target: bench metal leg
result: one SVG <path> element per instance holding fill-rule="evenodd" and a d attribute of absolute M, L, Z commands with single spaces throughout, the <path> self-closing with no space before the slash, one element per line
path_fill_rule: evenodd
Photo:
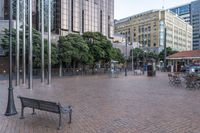
<path fill-rule="evenodd" d="M 60 112 L 59 117 L 59 125 L 58 130 L 61 130 L 62 126 L 62 114 Z"/>
<path fill-rule="evenodd" d="M 22 105 L 21 111 L 21 115 L 20 119 L 24 119 L 24 107 Z"/>
<path fill-rule="evenodd" d="M 71 122 L 72 114 L 72 110 L 70 110 L 69 113 L 69 123 L 68 121 L 69 125 Z"/>
<path fill-rule="evenodd" d="M 32 115 L 36 115 L 35 110 L 35 108 L 33 108 L 33 110 Z"/>

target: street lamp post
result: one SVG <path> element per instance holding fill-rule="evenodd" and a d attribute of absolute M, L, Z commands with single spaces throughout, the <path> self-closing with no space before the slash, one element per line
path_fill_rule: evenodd
<path fill-rule="evenodd" d="M 32 89 L 33 87 L 33 59 L 32 54 L 33 56 L 33 51 L 32 36 L 32 0 L 29 0 L 28 6 L 29 8 L 29 89 Z"/>
<path fill-rule="evenodd" d="M 44 0 L 41 0 L 41 62 L 42 60 L 41 65 L 41 81 L 43 84 L 44 81 L 44 76 L 45 78 L 44 74 L 45 76 L 44 71 Z"/>
<path fill-rule="evenodd" d="M 49 0 L 48 3 L 48 83 L 50 86 L 51 82 L 51 0 Z"/>
<path fill-rule="evenodd" d="M 132 53 L 131 51 L 132 57 L 132 73 L 134 70 L 134 65 L 133 58 L 133 54 L 134 46 L 132 46 Z M 132 45 L 133 45 L 133 44 L 132 43 Z"/>
<path fill-rule="evenodd" d="M 164 71 L 166 71 L 166 58 L 167 54 L 166 43 L 166 36 L 167 30 L 165 26 L 164 31 Z"/>
<path fill-rule="evenodd" d="M 25 84 L 26 82 L 26 0 L 23 0 L 23 60 L 22 58 L 23 62 L 23 77 L 22 80 L 23 78 L 22 83 Z"/>
<path fill-rule="evenodd" d="M 16 9 L 17 7 L 16 12 L 16 41 L 17 39 L 16 44 L 16 86 L 19 86 L 20 81 L 19 80 L 20 76 L 19 65 L 19 27 L 20 29 L 19 24 L 19 0 L 16 0 Z"/>
<path fill-rule="evenodd" d="M 8 95 L 7 108 L 5 114 L 7 116 L 9 116 L 17 114 L 17 113 L 14 101 L 14 97 L 12 83 L 12 0 L 9 0 L 9 82 Z"/>
<path fill-rule="evenodd" d="M 125 76 L 127 76 L 127 33 L 126 31 L 125 41 L 126 49 L 126 53 L 125 66 Z"/>

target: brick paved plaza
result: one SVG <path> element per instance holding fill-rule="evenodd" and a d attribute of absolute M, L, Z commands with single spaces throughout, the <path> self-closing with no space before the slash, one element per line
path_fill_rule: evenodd
<path fill-rule="evenodd" d="M 144 76 L 132 76 L 124 77 L 123 75 L 119 78 L 110 78 L 106 76 L 68 77 L 60 79 L 58 78 L 54 79 L 51 87 L 45 85 L 41 85 L 39 80 L 34 80 L 34 90 L 29 90 L 25 87 L 15 88 L 15 101 L 18 113 L 17 115 L 10 117 L 5 117 L 4 113 L 6 109 L 8 81 L 0 81 L 0 133 L 57 133 L 55 132 L 63 133 L 200 133 L 200 91 L 196 90 L 196 91 L 187 90 L 182 87 L 169 87 L 168 82 L 167 73 L 159 73 L 157 77 L 151 78 Z M 17 95 L 53 101 L 59 101 L 63 105 L 71 104 L 73 107 L 72 125 L 67 125 L 68 117 L 65 118 L 64 128 L 59 131 L 56 129 L 58 124 L 58 115 L 56 114 L 49 113 L 36 110 L 37 115 L 33 116 L 31 114 L 31 110 L 25 108 L 25 119 L 19 120 L 21 107 L 19 99 L 16 98 Z"/>

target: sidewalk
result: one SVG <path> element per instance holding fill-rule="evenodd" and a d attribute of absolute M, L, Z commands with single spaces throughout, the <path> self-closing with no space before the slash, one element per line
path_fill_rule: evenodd
<path fill-rule="evenodd" d="M 183 88 L 169 87 L 168 82 L 167 73 L 157 73 L 157 76 L 152 78 L 144 76 L 132 76 L 130 75 L 126 77 L 122 76 L 118 78 L 110 78 L 104 75 L 100 76 L 87 76 L 83 77 L 79 76 L 73 77 L 57 78 L 53 79 L 51 86 L 45 85 L 41 85 L 40 80 L 34 80 L 34 86 L 33 90 L 28 90 L 26 86 L 22 86 L 14 89 L 16 107 L 18 112 L 17 115 L 10 117 L 5 117 L 4 113 L 6 109 L 8 81 L 0 81 L 0 133 L 78 133 L 200 133 L 200 91 L 190 91 Z M 32 109 L 25 109 L 25 119 L 19 120 L 21 107 L 19 99 L 16 98 L 18 95 L 59 102 L 63 105 L 72 105 L 73 109 L 72 122 L 71 126 L 67 124 L 68 116 L 64 122 L 64 128 L 60 131 L 57 130 L 58 119 L 58 115 L 36 110 L 37 115 L 33 116 L 31 114 Z"/>

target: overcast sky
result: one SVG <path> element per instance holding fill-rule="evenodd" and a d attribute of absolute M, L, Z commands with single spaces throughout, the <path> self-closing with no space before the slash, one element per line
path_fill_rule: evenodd
<path fill-rule="evenodd" d="M 163 2 L 165 6 L 165 9 L 172 7 L 178 6 L 183 4 L 191 2 L 193 0 L 165 0 L 165 2 L 162 1 L 164 0 L 115 0 L 115 19 L 119 19 L 123 18 L 139 13 L 153 9 L 162 9 Z"/>

